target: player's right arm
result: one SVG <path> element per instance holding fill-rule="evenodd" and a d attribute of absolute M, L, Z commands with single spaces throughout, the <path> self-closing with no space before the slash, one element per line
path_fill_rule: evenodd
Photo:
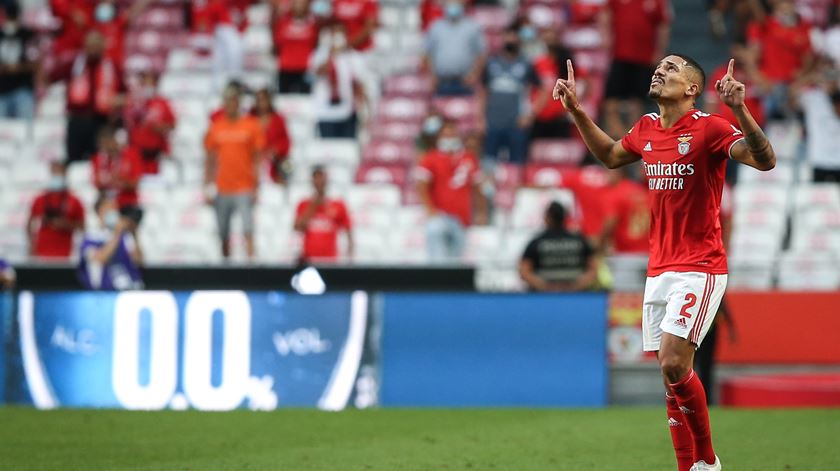
<path fill-rule="evenodd" d="M 553 100 L 561 100 L 565 108 L 569 112 L 585 143 L 592 154 L 607 167 L 611 169 L 617 168 L 639 160 L 641 156 L 626 149 L 620 141 L 615 141 L 593 122 L 583 109 L 577 99 L 574 72 L 571 60 L 567 60 L 568 79 L 558 79 L 553 90 Z"/>

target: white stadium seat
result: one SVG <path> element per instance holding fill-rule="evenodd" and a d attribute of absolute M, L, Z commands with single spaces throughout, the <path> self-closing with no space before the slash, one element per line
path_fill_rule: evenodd
<path fill-rule="evenodd" d="M 785 161 L 777 161 L 776 167 L 769 171 L 761 171 L 745 165 L 740 165 L 738 171 L 738 184 L 790 184 L 795 181 L 796 173 L 795 165 L 791 162 Z"/>
<path fill-rule="evenodd" d="M 770 208 L 781 211 L 785 211 L 788 206 L 789 192 L 787 185 L 769 184 L 742 184 L 735 187 L 735 207 L 736 211 L 742 211 L 757 208 L 763 209 Z"/>
<path fill-rule="evenodd" d="M 330 139 L 326 140 L 322 140 L 315 142 L 309 144 L 304 157 L 309 164 L 319 164 L 328 166 L 339 165 L 355 168 L 360 163 L 360 150 L 357 141 L 350 139 Z"/>
<path fill-rule="evenodd" d="M 480 263 L 497 260 L 502 247 L 503 235 L 502 231 L 493 226 L 475 226 L 467 228 L 466 235 L 465 260 L 469 262 L 475 262 Z"/>
<path fill-rule="evenodd" d="M 176 73 L 169 72 L 163 75 L 160 81 L 159 89 L 161 94 L 170 98 L 191 97 L 206 98 L 215 95 L 215 91 L 213 83 L 213 77 L 209 74 L 193 72 L 185 73 L 180 72 Z"/>
<path fill-rule="evenodd" d="M 818 252 L 812 251 L 802 252 L 793 251 L 783 254 L 779 262 L 778 273 L 779 288 L 783 290 L 802 291 L 831 291 L 840 289 L 840 270 L 837 269 L 838 261 L 835 254 L 831 252 Z"/>
<path fill-rule="evenodd" d="M 20 144 L 27 141 L 29 134 L 29 128 L 28 124 L 25 120 L 7 119 L 0 119 L 0 141 L 9 143 Z"/>
<path fill-rule="evenodd" d="M 93 184 L 91 163 L 88 161 L 80 161 L 71 163 L 66 169 L 67 183 L 70 188 L 75 190 L 77 188 L 90 186 Z"/>
<path fill-rule="evenodd" d="M 353 212 L 351 216 L 354 227 L 367 228 L 375 229 L 384 232 L 386 232 L 394 226 L 394 211 L 390 208 L 379 208 L 375 207 L 367 208 L 363 207 L 358 210 Z"/>
<path fill-rule="evenodd" d="M 731 255 L 728 260 L 729 274 L 727 284 L 727 288 L 742 290 L 766 290 L 772 288 L 775 263 L 775 257 L 751 256 L 749 254 L 742 256 Z"/>
<path fill-rule="evenodd" d="M 345 199 L 351 211 L 355 212 L 374 207 L 389 209 L 394 209 L 400 206 L 400 191 L 396 186 L 384 184 L 376 185 L 357 185 L 350 188 Z"/>
<path fill-rule="evenodd" d="M 517 190 L 514 205 L 511 215 L 511 226 L 515 228 L 521 228 L 538 229 L 543 226 L 544 214 L 546 208 L 552 201 L 556 201 L 564 205 L 570 214 L 574 211 L 569 209 L 575 207 L 575 200 L 571 191 L 563 189 L 545 189 L 524 188 Z"/>
<path fill-rule="evenodd" d="M 823 208 L 840 209 L 840 187 L 834 183 L 813 183 L 800 185 L 794 188 L 794 208 L 797 212 L 802 211 L 807 211 L 822 207 Z"/>
<path fill-rule="evenodd" d="M 50 172 L 47 163 L 38 161 L 22 161 L 15 164 L 11 167 L 11 180 L 14 185 L 20 187 L 27 187 L 42 188 L 48 181 Z"/>

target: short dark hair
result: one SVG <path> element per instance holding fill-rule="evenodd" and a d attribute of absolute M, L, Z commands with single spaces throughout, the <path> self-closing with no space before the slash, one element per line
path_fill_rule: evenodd
<path fill-rule="evenodd" d="M 318 174 L 326 174 L 326 167 L 321 164 L 317 164 L 312 167 L 311 171 L 311 175 L 314 177 Z"/>
<path fill-rule="evenodd" d="M 566 210 L 564 206 L 560 203 L 556 201 L 552 201 L 548 206 L 546 210 L 546 216 L 548 220 L 550 225 L 556 227 L 562 227 L 565 222 L 566 216 Z"/>
<path fill-rule="evenodd" d="M 679 57 L 685 61 L 687 65 L 696 70 L 699 78 L 699 90 L 698 97 L 704 91 L 705 87 L 706 80 L 706 76 L 705 72 L 700 64 L 696 60 L 689 56 L 685 54 L 672 52 L 672 53 L 667 54 Z"/>

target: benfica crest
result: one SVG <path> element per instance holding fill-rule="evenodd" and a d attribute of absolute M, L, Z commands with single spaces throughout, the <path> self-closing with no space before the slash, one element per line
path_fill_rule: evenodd
<path fill-rule="evenodd" d="M 694 138 L 690 135 L 682 135 L 677 138 L 679 142 L 678 147 L 678 153 L 681 155 L 686 155 L 690 150 L 690 141 Z"/>

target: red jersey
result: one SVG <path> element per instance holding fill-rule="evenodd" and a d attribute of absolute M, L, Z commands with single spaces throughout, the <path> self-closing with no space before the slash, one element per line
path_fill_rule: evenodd
<path fill-rule="evenodd" d="M 654 113 L 643 116 L 620 142 L 625 149 L 642 157 L 644 172 L 648 179 L 648 201 L 651 213 L 648 276 L 656 276 L 667 271 L 694 271 L 715 274 L 727 274 L 726 255 L 722 240 L 719 216 L 727 159 L 733 145 L 744 137 L 742 132 L 718 115 L 709 115 L 693 108 L 668 129 L 662 128 L 659 116 Z"/>
<path fill-rule="evenodd" d="M 169 143 L 167 135 L 157 129 L 162 126 L 175 127 L 176 118 L 168 101 L 163 97 L 156 96 L 142 103 L 142 108 L 137 110 L 136 121 L 132 122 L 129 128 L 129 141 L 131 146 L 139 151 L 143 157 L 144 173 L 155 175 L 158 171 L 159 163 L 157 157 L 162 153 L 169 151 Z"/>
<path fill-rule="evenodd" d="M 653 57 L 656 51 L 658 38 L 658 30 L 661 25 L 671 21 L 671 9 L 669 0 L 609 0 L 609 6 L 611 13 L 611 24 L 613 36 L 613 49 L 612 54 L 614 59 L 637 64 L 648 65 L 654 64 L 659 58 Z"/>
<path fill-rule="evenodd" d="M 333 5 L 333 11 L 335 18 L 345 26 L 348 43 L 352 42 L 354 38 L 361 33 L 369 19 L 377 19 L 379 15 L 378 12 L 378 5 L 376 0 L 334 0 Z M 368 39 L 355 48 L 360 51 L 369 49 L 373 46 L 372 34 Z"/>
<path fill-rule="evenodd" d="M 811 54 L 810 33 L 810 26 L 806 23 L 801 21 L 793 26 L 785 26 L 772 16 L 768 16 L 763 23 L 752 23 L 748 26 L 747 33 L 748 41 L 752 44 L 759 43 L 761 51 L 759 61 L 759 68 L 763 75 L 773 82 L 791 82 L 802 65 L 804 58 Z"/>
<path fill-rule="evenodd" d="M 703 100 L 707 103 L 714 102 L 719 104 L 717 114 L 719 114 L 732 124 L 738 126 L 737 120 L 734 114 L 728 106 L 720 104 L 718 94 L 714 84 L 723 77 L 727 72 L 728 64 L 724 64 L 716 69 L 707 81 L 707 90 Z M 757 89 L 749 80 L 739 77 L 746 86 L 746 93 L 745 102 L 753 117 L 758 125 L 762 126 L 764 122 L 764 106 L 761 98 L 755 94 Z"/>
<path fill-rule="evenodd" d="M 58 34 L 53 42 L 53 53 L 60 58 L 66 53 L 74 53 L 80 51 L 83 47 L 85 34 L 94 22 L 93 3 L 89 1 L 69 0 L 49 0 L 53 16 L 59 19 L 61 25 Z"/>
<path fill-rule="evenodd" d="M 438 19 L 444 17 L 445 13 L 442 4 L 439 0 L 422 0 L 420 6 L 421 25 L 422 31 L 427 31 L 431 24 Z"/>
<path fill-rule="evenodd" d="M 650 210 L 647 203 L 647 192 L 642 185 L 631 180 L 625 179 L 605 191 L 605 214 L 607 218 L 615 218 L 616 224 L 613 235 L 613 251 L 618 254 L 637 253 L 647 253 L 649 249 Z"/>
<path fill-rule="evenodd" d="M 38 196 L 33 202 L 30 213 L 30 219 L 40 218 L 40 224 L 33 243 L 33 255 L 40 257 L 55 257 L 66 258 L 71 255 L 74 231 L 54 228 L 50 223 L 50 217 L 59 217 L 82 223 L 85 219 L 84 207 L 78 198 L 68 191 L 47 191 Z"/>
<path fill-rule="evenodd" d="M 112 21 L 105 23 L 94 22 L 93 29 L 100 32 L 104 38 L 105 42 L 105 54 L 121 66 L 124 62 L 124 45 L 126 33 L 129 22 L 127 14 L 123 13 L 117 15 Z"/>
<path fill-rule="evenodd" d="M 548 94 L 549 97 L 544 107 L 536 116 L 537 121 L 549 121 L 557 118 L 563 115 L 566 111 L 561 100 L 555 100 L 551 97 L 556 82 L 556 78 L 561 76 L 559 68 L 554 57 L 550 55 L 544 55 L 535 59 L 533 66 L 543 85 L 541 88 L 533 87 L 531 94 L 532 103 L 537 102 L 541 95 Z M 576 67 L 575 72 L 578 77 L 585 76 Z"/>
<path fill-rule="evenodd" d="M 477 159 L 472 153 L 463 150 L 456 153 L 445 153 L 437 149 L 431 149 L 422 159 L 417 170 L 417 179 L 429 183 L 429 193 L 433 206 L 439 211 L 455 217 L 465 226 L 470 225 L 472 212 L 472 191 L 473 185 L 480 183 L 481 176 Z"/>
<path fill-rule="evenodd" d="M 290 14 L 279 19 L 274 26 L 274 40 L 279 51 L 278 58 L 278 66 L 281 71 L 296 72 L 302 72 L 308 70 L 310 56 L 317 46 L 318 40 L 318 25 L 312 16 L 301 19 L 296 18 Z"/>
<path fill-rule="evenodd" d="M 575 169 L 562 173 L 560 186 L 570 189 L 574 193 L 576 205 L 575 214 L 571 224 L 572 228 L 579 231 L 587 237 L 593 239 L 599 236 L 602 230 L 605 215 L 602 191 L 608 184 L 606 170 L 600 166 L 586 166 L 579 170 Z"/>
<path fill-rule="evenodd" d="M 345 204 L 341 200 L 333 199 L 328 199 L 317 208 L 304 231 L 303 254 L 303 259 L 335 259 L 338 254 L 338 232 L 341 230 L 350 231 L 351 223 Z M 296 221 L 304 214 L 311 203 L 311 199 L 306 199 L 298 204 L 296 212 Z"/>
<path fill-rule="evenodd" d="M 94 185 L 101 191 L 115 192 L 117 204 L 119 208 L 138 205 L 139 199 L 136 187 L 143 173 L 142 159 L 138 151 L 130 147 L 126 147 L 121 153 L 120 158 L 113 158 L 99 151 L 92 159 L 92 168 Z M 134 184 L 134 189 L 119 189 L 116 181 L 130 182 Z"/>

